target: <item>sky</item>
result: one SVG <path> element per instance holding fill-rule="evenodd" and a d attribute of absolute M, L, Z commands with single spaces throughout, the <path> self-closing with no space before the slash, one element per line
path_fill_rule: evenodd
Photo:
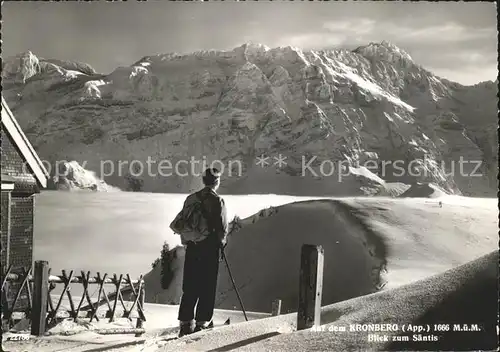
<path fill-rule="evenodd" d="M 128 66 L 145 56 L 172 52 L 183 53 L 212 49 L 228 50 L 247 42 L 260 43 L 272 47 L 291 45 L 304 49 L 346 48 L 350 49 L 373 42 L 389 41 L 408 52 L 415 62 L 438 76 L 467 85 L 497 78 L 497 37 L 496 4 L 485 2 L 291 2 L 284 1 L 234 2 L 175 2 L 158 0 L 145 2 L 3 2 L 2 49 L 4 58 L 29 50 L 39 57 L 85 62 L 101 73 L 109 73 L 119 66 Z"/>

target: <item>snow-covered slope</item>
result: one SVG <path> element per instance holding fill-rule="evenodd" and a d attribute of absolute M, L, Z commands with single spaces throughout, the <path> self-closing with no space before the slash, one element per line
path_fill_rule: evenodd
<path fill-rule="evenodd" d="M 495 251 L 462 265 L 426 279 L 405 286 L 321 307 L 321 327 L 315 330 L 311 329 L 296 331 L 296 313 L 252 321 L 247 323 L 231 325 L 169 342 L 158 343 L 145 351 L 157 352 L 234 351 L 243 352 L 298 351 L 425 351 L 494 350 L 498 344 L 497 331 L 497 314 L 495 308 L 497 301 L 498 251 Z M 414 327 L 429 327 L 428 331 L 418 332 L 407 329 L 410 324 Z M 450 327 L 448 331 L 439 331 L 438 324 L 445 328 Z M 463 330 L 454 329 L 455 324 L 459 325 Z M 384 327 L 385 331 L 372 331 Z M 464 329 L 470 327 L 469 331 Z"/>
<path fill-rule="evenodd" d="M 108 75 L 97 74 L 89 65 L 42 59 L 29 52 L 5 60 L 3 73 L 3 94 L 41 156 L 48 160 L 75 160 L 98 173 L 103 173 L 102 161 L 114 162 L 114 171 L 103 179 L 111 185 L 122 186 L 127 175 L 136 171 L 138 165 L 123 164 L 119 167 L 118 162 L 140 161 L 146 170 L 149 159 L 152 172 L 139 172 L 138 181 L 143 191 L 164 192 L 190 191 L 200 185 L 196 174 L 203 168 L 199 163 L 192 169 L 183 163 L 175 176 L 158 176 L 160 160 L 168 160 L 173 167 L 163 172 L 173 171 L 178 160 L 221 161 L 225 167 L 224 193 L 274 193 L 302 195 L 347 195 L 376 193 L 386 182 L 433 182 L 447 192 L 480 195 L 496 195 L 497 128 L 496 85 L 490 81 L 469 88 L 440 78 L 415 63 L 407 53 L 387 42 L 370 44 L 353 50 L 304 51 L 294 47 L 268 48 L 262 45 L 246 44 L 229 51 L 205 51 L 184 55 L 170 54 L 147 56 L 128 67 L 119 67 Z M 266 169 L 256 165 L 256 157 L 262 154 L 272 157 Z M 273 157 L 281 154 L 288 159 L 281 168 L 273 166 Z M 339 180 L 339 161 L 346 167 Z M 460 173 L 458 163 L 461 159 L 467 162 Z M 476 161 L 481 163 L 481 168 L 475 171 Z M 471 172 L 485 176 L 470 177 Z M 189 177 L 178 175 L 187 170 Z"/>
<path fill-rule="evenodd" d="M 145 304 L 147 319 L 144 326 L 147 332 L 139 338 L 129 335 L 102 335 L 91 331 L 99 326 L 128 328 L 136 325 L 126 319 L 119 319 L 113 323 L 103 320 L 89 324 L 82 321 L 76 322 L 70 319 L 50 330 L 48 334 L 57 333 L 61 334 L 38 338 L 33 336 L 27 341 L 8 341 L 14 334 L 8 332 L 3 334 L 3 346 L 12 352 L 34 350 L 45 352 L 58 350 L 87 351 L 96 345 L 94 350 L 160 352 L 229 351 L 349 351 L 360 350 L 364 351 L 483 350 L 493 350 L 498 344 L 496 329 L 497 323 L 497 311 L 491 308 L 497 304 L 498 250 L 445 272 L 411 284 L 321 307 L 321 328 L 296 331 L 297 313 L 286 314 L 274 317 L 247 312 L 249 321 L 244 323 L 241 311 L 215 310 L 214 320 L 221 323 L 230 316 L 231 324 L 219 328 L 172 340 L 178 334 L 177 319 L 178 307 L 154 304 Z M 420 333 L 401 329 L 409 325 L 422 326 L 440 324 L 441 328 L 436 328 L 431 332 Z M 448 324 L 452 327 L 458 323 L 463 327 L 468 326 L 473 331 L 440 331 Z M 375 335 L 388 336 L 388 341 L 374 341 L 368 337 Z M 393 328 L 380 333 L 371 331 L 376 325 Z M 29 326 L 22 332 L 29 335 Z"/>
<path fill-rule="evenodd" d="M 454 196 L 443 196 L 438 199 L 412 198 L 343 198 L 339 200 L 325 199 L 302 201 L 265 209 L 246 219 L 241 220 L 242 227 L 230 235 L 226 251 L 231 270 L 246 308 L 251 311 L 270 312 L 273 299 L 281 299 L 283 312 L 296 311 L 301 247 L 304 243 L 322 245 L 325 251 L 322 304 L 329 304 L 378 291 L 382 287 L 386 289 L 394 288 L 420 280 L 465 263 L 489 252 L 497 246 L 496 239 L 498 213 L 495 200 Z M 182 270 L 184 259 L 184 248 L 178 246 L 173 264 L 174 278 L 168 290 L 159 289 L 159 271 L 152 271 L 145 277 L 147 288 L 147 301 L 161 303 L 178 303 L 181 296 Z M 220 272 L 217 302 L 217 308 L 239 309 L 239 304 L 226 269 L 222 262 Z"/>

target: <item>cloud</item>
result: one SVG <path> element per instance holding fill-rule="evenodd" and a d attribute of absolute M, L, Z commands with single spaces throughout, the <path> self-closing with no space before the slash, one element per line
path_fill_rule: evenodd
<path fill-rule="evenodd" d="M 463 67 L 460 70 L 444 68 L 439 68 L 427 67 L 432 73 L 440 77 L 445 78 L 452 81 L 458 82 L 464 85 L 473 85 L 485 81 L 495 81 L 498 76 L 498 70 L 494 67 L 484 67 L 472 66 L 470 67 Z"/>
<path fill-rule="evenodd" d="M 334 20 L 328 19 L 313 30 L 309 29 L 300 33 L 291 33 L 275 39 L 270 46 L 281 46 L 292 45 L 308 50 L 314 49 L 318 50 L 344 47 L 350 49 L 373 42 L 390 41 L 409 53 L 416 63 L 443 77 L 466 84 L 487 80 L 494 80 L 497 75 L 497 29 L 492 26 L 479 26 L 475 24 L 468 25 L 451 20 L 439 21 L 435 17 L 421 18 L 417 21 L 401 16 L 391 21 L 383 21 L 365 17 L 352 17 L 348 19 Z"/>
<path fill-rule="evenodd" d="M 435 65 L 444 67 L 449 68 L 456 66 L 474 66 L 489 65 L 496 64 L 497 61 L 496 58 L 489 55 L 484 55 L 484 53 L 479 52 L 472 50 L 465 49 L 461 51 L 454 51 L 444 52 L 436 56 L 433 60 Z"/>
<path fill-rule="evenodd" d="M 308 33 L 304 34 L 300 34 L 282 37 L 275 42 L 274 46 L 293 46 L 298 47 L 302 49 L 318 49 L 318 46 L 324 47 L 327 46 L 340 46 L 345 42 L 346 38 L 345 36 L 340 34 L 318 33 Z"/>
<path fill-rule="evenodd" d="M 346 31 L 350 33 L 358 35 L 370 33 L 376 25 L 376 21 L 370 19 L 364 18 L 359 19 L 348 20 L 336 21 L 330 21 L 323 23 L 322 28 L 323 28 L 331 32 Z"/>
<path fill-rule="evenodd" d="M 424 26 L 413 23 L 382 22 L 366 18 L 353 18 L 348 20 L 326 21 L 318 29 L 286 35 L 276 39 L 277 45 L 292 45 L 301 47 L 305 49 L 319 49 L 346 44 L 351 45 L 363 45 L 373 41 L 378 42 L 385 40 L 400 44 L 402 48 L 411 47 L 417 44 L 427 47 L 441 47 L 462 43 L 475 42 L 484 42 L 496 45 L 496 28 L 467 27 L 453 22 L 448 22 Z"/>
<path fill-rule="evenodd" d="M 279 37 L 274 40 L 271 46 L 295 46 L 306 50 L 317 49 L 321 49 L 342 46 L 353 41 L 353 37 L 362 38 L 371 32 L 376 24 L 374 20 L 364 18 L 359 19 L 332 21 L 325 22 L 315 31 L 308 30 L 289 35 Z"/>
<path fill-rule="evenodd" d="M 384 22 L 365 18 L 360 18 L 347 21 L 333 21 L 325 22 L 322 27 L 326 31 L 338 33 L 343 32 L 346 37 L 353 38 L 367 42 L 374 39 L 377 41 L 381 38 L 393 41 L 400 41 L 406 43 L 424 43 L 428 45 L 430 43 L 454 43 L 481 40 L 495 40 L 497 32 L 496 28 L 492 27 L 483 28 L 479 27 L 469 27 L 450 21 L 437 24 L 432 24 L 425 26 L 421 24 L 403 21 Z"/>
<path fill-rule="evenodd" d="M 473 40 L 488 39 L 497 33 L 495 28 L 468 28 L 455 23 L 442 23 L 444 24 L 430 26 L 422 28 L 403 27 L 392 24 L 388 24 L 385 30 L 386 33 L 393 33 L 397 38 L 414 42 L 444 42 L 448 43 L 453 42 L 463 42 Z"/>

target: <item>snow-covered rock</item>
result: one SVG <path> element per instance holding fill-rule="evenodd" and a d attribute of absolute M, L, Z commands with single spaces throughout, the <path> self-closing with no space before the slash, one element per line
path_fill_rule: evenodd
<path fill-rule="evenodd" d="M 189 191 L 199 186 L 199 171 L 217 159 L 224 167 L 223 193 L 275 193 L 305 195 L 348 195 L 377 193 L 384 182 L 397 183 L 431 182 L 449 193 L 472 195 L 496 195 L 497 145 L 497 89 L 495 83 L 487 82 L 468 87 L 439 78 L 413 61 L 408 53 L 387 42 L 370 44 L 353 50 L 304 51 L 294 47 L 269 48 L 259 44 L 246 44 L 229 51 L 202 51 L 184 55 L 166 54 L 147 56 L 128 67 L 120 67 L 107 75 L 97 74 L 89 65 L 42 59 L 30 52 L 6 59 L 3 72 L 3 94 L 40 155 L 48 161 L 75 160 L 101 175 L 104 165 L 113 169 L 102 177 L 111 185 L 122 186 L 127 175 L 133 174 L 143 191 L 160 192 Z M 256 156 L 269 156 L 267 168 L 256 165 Z M 280 154 L 286 163 L 278 167 L 273 165 Z M 458 166 L 461 159 L 464 166 L 461 173 Z"/>
<path fill-rule="evenodd" d="M 416 183 L 418 184 L 411 185 L 406 191 L 398 196 L 404 198 L 406 197 L 425 198 L 437 198 L 442 197 L 447 194 L 441 189 L 437 186 L 433 184 L 424 184 Z"/>
<path fill-rule="evenodd" d="M 57 164 L 58 168 L 52 177 L 52 182 L 55 189 L 68 191 L 83 190 L 88 190 L 102 192 L 107 192 L 120 191 L 119 188 L 108 185 L 95 174 L 96 173 L 85 169 L 75 161 L 71 161 L 69 162 L 61 162 Z"/>

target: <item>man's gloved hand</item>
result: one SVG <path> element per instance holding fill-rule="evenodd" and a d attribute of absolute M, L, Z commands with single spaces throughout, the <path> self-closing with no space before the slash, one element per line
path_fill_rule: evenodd
<path fill-rule="evenodd" d="M 220 242 L 220 256 L 219 261 L 223 261 L 224 255 L 223 250 L 224 252 L 225 247 L 227 246 L 227 242 L 224 238 L 224 240 Z"/>
<path fill-rule="evenodd" d="M 227 240 L 228 236 L 225 236 L 221 241 L 220 239 L 220 244 L 221 248 L 225 248 L 227 244 Z"/>

